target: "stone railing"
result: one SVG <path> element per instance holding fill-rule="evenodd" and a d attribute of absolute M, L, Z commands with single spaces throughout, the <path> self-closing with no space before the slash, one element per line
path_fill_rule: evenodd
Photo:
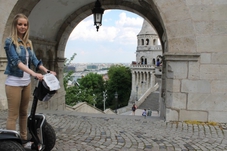
<path fill-rule="evenodd" d="M 137 50 L 162 50 L 162 49 L 161 45 L 151 45 L 153 46 L 149 45 L 143 45 L 141 46 L 137 46 Z"/>
<path fill-rule="evenodd" d="M 133 69 L 139 69 L 146 68 L 150 69 L 154 69 L 156 68 L 152 65 L 142 64 L 131 64 L 130 68 Z"/>

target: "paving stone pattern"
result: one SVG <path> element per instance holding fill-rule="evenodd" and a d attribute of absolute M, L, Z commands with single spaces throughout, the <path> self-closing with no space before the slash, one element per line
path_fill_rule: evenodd
<path fill-rule="evenodd" d="M 157 117 L 147 117 L 146 119 L 141 116 L 125 115 L 110 115 L 86 114 L 71 112 L 48 112 L 43 112 L 46 116 L 48 122 L 52 125 L 56 132 L 57 137 L 57 141 L 53 151 L 222 151 L 227 150 L 227 131 L 224 124 L 218 126 L 195 124 L 187 124 L 183 122 L 165 122 Z M 6 115 L 6 111 L 1 111 L 0 124 L 0 128 L 5 128 Z"/>

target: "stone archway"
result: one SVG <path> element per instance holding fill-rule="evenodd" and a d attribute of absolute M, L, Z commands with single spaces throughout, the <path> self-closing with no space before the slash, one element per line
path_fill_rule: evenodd
<path fill-rule="evenodd" d="M 110 0 L 108 1 L 104 1 L 102 2 L 102 6 L 105 10 L 112 9 L 120 9 L 125 10 L 136 13 L 137 14 L 143 17 L 147 20 L 153 25 L 157 32 L 160 38 L 161 36 L 164 41 L 166 37 L 162 23 L 161 17 L 157 14 L 159 14 L 156 7 L 154 4 L 152 5 L 149 4 L 144 1 L 139 1 L 140 5 L 137 5 L 127 1 L 123 2 L 125 3 L 120 2 L 122 1 L 116 2 Z M 57 39 L 58 37 L 59 39 L 59 45 L 58 50 L 64 50 L 69 36 L 69 33 L 71 33 L 76 25 L 87 16 L 80 16 L 80 18 L 78 18 L 78 14 L 84 13 L 90 15 L 91 15 L 91 13 L 90 9 L 87 9 L 87 6 L 81 8 L 76 11 L 68 18 L 65 21 L 62 25 L 58 33 Z M 161 117 L 165 117 L 165 109 L 166 108 L 162 107 Z M 88 4 L 88 8 L 94 6 L 94 4 Z M 166 42 L 161 40 L 162 47 Z M 162 106 L 165 104 L 161 104 Z M 153 11 L 156 10 L 157 12 Z"/>
<path fill-rule="evenodd" d="M 226 11 L 227 3 L 220 1 L 216 2 L 190 1 L 180 0 L 176 1 L 162 0 L 140 0 L 136 1 L 120 0 L 100 0 L 104 9 L 121 9 L 133 12 L 143 17 L 154 26 L 159 36 L 163 50 L 163 64 L 162 91 L 161 96 L 164 110 L 163 115 L 168 120 L 186 120 L 217 121 L 226 122 L 227 104 L 226 99 L 227 81 L 225 76 L 227 72 L 226 50 L 227 46 L 226 42 L 227 38 L 226 34 L 227 30 L 224 26 L 226 21 Z M 4 86 L 4 78 L 3 73 L 6 63 L 6 59 L 3 48 L 4 44 L 4 39 L 8 36 L 9 30 L 9 24 L 16 13 L 23 13 L 28 16 L 31 24 L 31 38 L 34 44 L 35 49 L 42 50 L 44 56 L 45 64 L 51 68 L 57 70 L 59 79 L 62 79 L 62 70 L 63 66 L 65 45 L 72 30 L 78 23 L 90 14 L 96 0 L 85 0 L 81 1 L 77 0 L 53 1 L 44 1 L 36 0 L 25 2 L 22 0 L 17 1 L 1 1 L 0 9 L 2 12 L 0 15 L 2 22 L 0 26 L 1 39 L 0 46 L 2 51 L 0 51 L 0 72 L 2 77 L 0 83 Z M 44 108 L 56 110 L 60 110 L 64 109 L 64 91 L 62 88 L 56 97 L 56 101 L 51 104 L 45 104 Z M 4 94 L 0 98 L 1 105 L 5 101 Z M 0 88 L 1 92 L 4 92 L 4 88 Z M 49 58 L 50 53 L 54 56 Z"/>
<path fill-rule="evenodd" d="M 45 21 L 42 21 L 42 17 L 43 17 L 43 20 L 48 20 L 48 17 L 44 17 L 44 15 L 38 15 L 38 13 L 45 4 L 45 2 L 35 1 L 30 2 L 24 6 L 22 1 L 18 1 L 15 5 L 10 14 L 9 13 L 9 18 L 6 23 L 9 25 L 13 16 L 19 12 L 21 12 L 28 16 L 30 21 L 31 27 L 31 37 L 35 50 L 40 50 L 37 52 L 37 56 L 42 57 L 45 66 L 50 67 L 48 68 L 58 72 L 59 79 L 63 79 L 63 71 L 62 71 L 64 59 L 64 52 L 67 41 L 70 34 L 79 22 L 88 16 L 92 14 L 91 10 L 94 6 L 94 2 L 88 3 L 87 2 L 67 16 L 65 16 L 64 20 L 60 23 L 54 25 L 53 27 L 57 26 L 59 29 L 54 30 L 48 27 L 52 25 L 46 26 L 44 25 L 43 28 L 41 24 L 47 24 Z M 163 30 L 160 21 L 158 21 L 156 14 L 151 7 L 147 7 L 149 5 L 143 1 L 136 3 L 131 2 L 127 1 L 122 1 L 114 2 L 110 0 L 106 1 L 101 1 L 103 9 L 118 9 L 127 10 L 136 13 L 141 16 L 151 20 L 154 26 L 156 26 L 159 35 L 163 35 Z M 58 95 L 55 99 L 58 100 L 54 104 L 46 103 L 42 105 L 42 108 L 58 110 L 64 109 L 64 90 L 61 90 Z M 6 36 L 9 31 L 10 26 L 6 26 L 3 37 L 8 37 Z M 51 31 L 46 30 L 45 28 L 51 30 L 56 34 L 50 34 Z M 54 9 L 54 7 L 50 7 L 50 9 Z M 53 11 L 48 13 L 53 14 Z M 63 2 L 62 5 L 66 5 Z M 142 7 L 146 6 L 146 9 Z M 42 10 L 48 12 L 48 10 Z M 49 55 L 52 54 L 52 56 Z"/>

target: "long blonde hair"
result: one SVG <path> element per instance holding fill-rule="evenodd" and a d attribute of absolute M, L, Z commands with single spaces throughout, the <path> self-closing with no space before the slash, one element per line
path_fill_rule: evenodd
<path fill-rule="evenodd" d="M 12 42 L 16 45 L 17 49 L 19 47 L 17 29 L 18 20 L 21 18 L 23 18 L 27 20 L 27 30 L 24 35 L 23 38 L 24 39 L 20 39 L 23 41 L 23 45 L 26 47 L 31 47 L 32 50 L 32 45 L 30 40 L 29 39 L 29 21 L 27 17 L 28 16 L 23 15 L 25 14 L 20 13 L 16 15 L 15 16 L 12 22 L 11 27 L 11 33 L 10 37 L 12 38 Z"/>

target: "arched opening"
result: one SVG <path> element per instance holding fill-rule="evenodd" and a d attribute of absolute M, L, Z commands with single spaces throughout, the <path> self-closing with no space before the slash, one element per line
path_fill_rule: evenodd
<path fill-rule="evenodd" d="M 149 45 L 149 39 L 146 39 L 146 45 Z"/>
<path fill-rule="evenodd" d="M 50 11 L 51 9 L 46 10 L 40 11 L 39 8 L 44 8 L 47 2 L 39 1 L 32 1 L 23 7 L 23 11 L 20 11 L 29 16 L 32 28 L 31 31 L 31 36 L 34 46 L 37 50 L 41 49 L 46 52 L 44 57 L 43 62 L 51 68 L 57 70 L 59 79 L 62 79 L 62 72 L 64 60 L 64 53 L 67 41 L 71 32 L 78 24 L 81 21 L 91 14 L 91 9 L 94 5 L 94 2 L 77 5 L 73 5 L 79 8 L 71 7 L 71 12 L 62 12 L 56 15 L 56 11 Z M 125 10 L 136 13 L 150 22 L 154 27 L 159 35 L 160 39 L 166 39 L 162 37 L 166 37 L 160 16 L 155 5 L 151 2 L 139 1 L 138 4 L 128 1 L 124 1 L 124 4 L 120 1 L 114 2 L 111 0 L 105 0 L 107 1 L 102 1 L 102 5 L 105 10 L 112 9 L 120 9 Z M 22 6 L 23 6 L 23 1 L 19 0 L 14 8 L 16 10 Z M 13 11 L 9 17 L 12 18 L 18 11 Z M 62 90 L 62 93 L 59 94 L 59 100 L 64 98 L 60 95 L 64 95 L 64 90 Z M 147 65 L 147 58 L 143 58 L 142 62 Z M 6 34 L 10 29 L 6 27 L 4 34 L 6 38 Z M 49 14 L 54 17 L 50 18 L 44 14 Z M 48 18 L 49 20 L 53 19 L 53 22 L 49 21 L 47 26 L 47 23 Z M 58 7 L 54 6 L 50 8 L 56 9 Z M 74 4 L 77 2 L 70 1 L 70 3 Z M 165 42 L 161 41 L 162 47 Z M 49 54 L 53 54 L 50 59 Z M 60 109 L 59 107 L 55 106 L 55 108 Z M 51 107 L 50 103 L 47 107 Z M 60 102 L 55 104 L 61 104 Z M 10 22 L 9 18 L 8 22 Z M 59 3 L 56 4 L 59 5 Z M 48 49 L 48 51 L 45 50 Z"/>
<path fill-rule="evenodd" d="M 141 44 L 144 45 L 144 39 L 141 39 Z"/>
<path fill-rule="evenodd" d="M 141 29 L 143 22 L 143 18 L 136 14 L 128 11 L 116 9 L 109 9 L 103 17 L 103 24 L 100 28 L 98 33 L 94 30 L 93 19 L 93 15 L 88 16 L 77 25 L 69 36 L 65 50 L 65 57 L 69 59 L 75 51 L 77 55 L 76 55 L 75 59 L 71 62 L 74 63 L 126 63 L 130 64 L 131 62 L 136 60 L 136 55 L 135 50 L 138 46 L 137 42 L 141 41 L 137 37 L 137 35 Z"/>
<path fill-rule="evenodd" d="M 127 10 L 135 13 L 146 19 L 149 23 L 153 25 L 158 34 L 164 54 L 163 58 L 164 62 L 163 64 L 164 82 L 161 95 L 168 111 L 169 119 L 180 120 L 188 119 L 193 116 L 187 116 L 193 114 L 196 119 L 201 119 L 205 121 L 210 119 L 220 121 L 223 117 L 216 119 L 218 112 L 222 111 L 226 113 L 227 111 L 224 107 L 226 105 L 225 101 L 221 100 L 224 105 L 213 109 L 211 105 L 217 103 L 212 99 L 210 99 L 209 107 L 203 108 L 201 100 L 206 100 L 207 94 L 212 98 L 218 93 L 223 98 L 225 98 L 225 91 L 220 94 L 220 90 L 215 88 L 224 87 L 223 82 L 223 74 L 218 75 L 214 72 L 223 73 L 223 68 L 218 67 L 226 64 L 225 59 L 214 59 L 224 55 L 225 42 L 225 28 L 221 25 L 225 24 L 225 19 L 219 15 L 223 9 L 222 2 L 213 4 L 209 3 L 206 4 L 207 8 L 212 8 L 205 11 L 197 11 L 204 6 L 204 2 L 175 1 L 141 0 L 137 1 L 121 0 L 100 0 L 104 9 L 118 9 Z M 82 0 L 46 1 L 34 0 L 25 2 L 21 0 L 16 1 L 0 1 L 3 12 L 1 15 L 2 21 L 0 30 L 2 34 L 1 37 L 1 72 L 3 72 L 7 60 L 3 50 L 4 40 L 8 35 L 10 31 L 10 24 L 13 16 L 17 13 L 23 13 L 29 17 L 31 25 L 31 37 L 36 50 L 41 50 L 46 57 L 42 59 L 49 67 L 57 70 L 59 78 L 62 79 L 62 70 L 64 62 L 64 51 L 69 35 L 77 24 L 82 20 L 91 14 L 91 10 L 94 6 L 96 0 Z M 58 94 L 56 105 L 48 104 L 47 108 L 58 110 L 62 100 L 61 96 L 64 96 L 64 90 L 60 90 Z M 204 30 L 204 22 L 217 22 L 215 30 Z M 198 82 L 204 83 L 204 88 L 208 85 L 210 89 L 192 89 L 197 87 Z M 213 79 L 217 79 L 219 82 L 211 86 L 210 84 Z M 47 55 L 53 54 L 52 59 Z M 4 77 L 1 82 L 4 86 Z M 4 87 L 0 89 L 4 92 Z M 5 100 L 3 95 L 1 100 Z M 212 39 L 218 39 L 213 42 Z M 213 13 L 212 17 L 208 16 Z M 212 11 L 213 10 L 221 10 L 219 11 Z M 218 34 L 213 33 L 218 32 Z"/>
<path fill-rule="evenodd" d="M 156 43 L 156 39 L 153 40 L 153 45 L 154 45 L 158 44 Z"/>

